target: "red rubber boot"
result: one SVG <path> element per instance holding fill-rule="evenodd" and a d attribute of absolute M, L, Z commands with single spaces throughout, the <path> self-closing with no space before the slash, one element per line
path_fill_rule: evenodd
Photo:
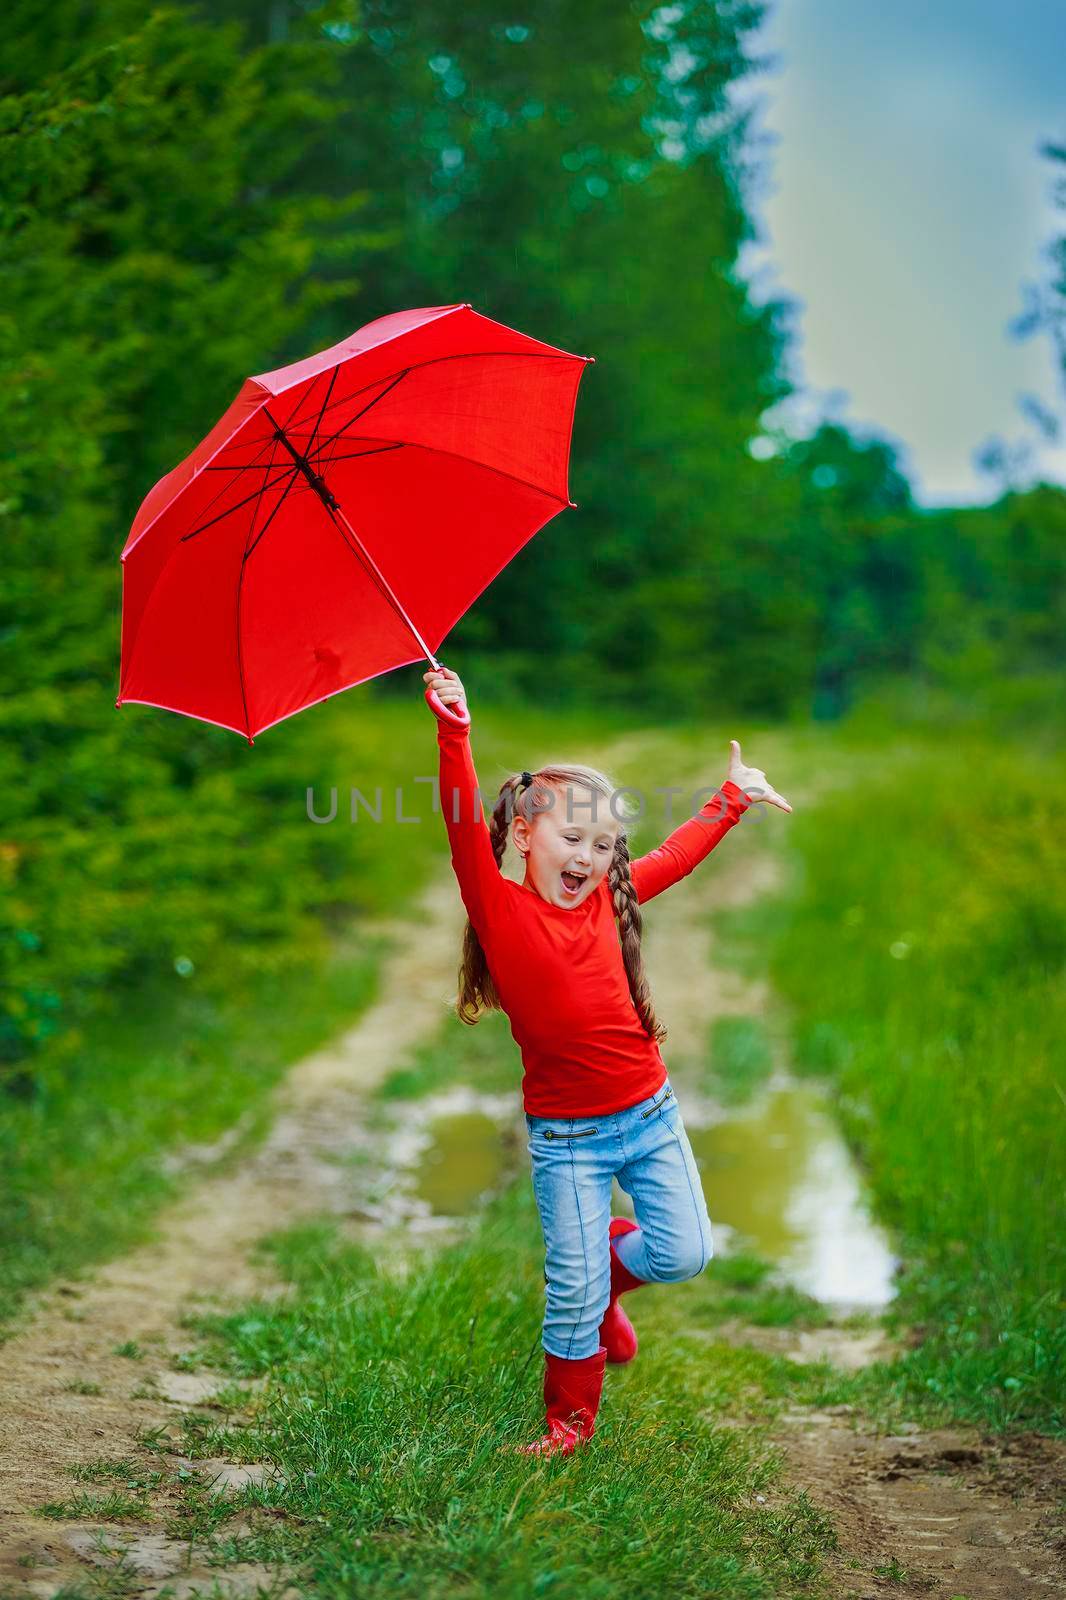
<path fill-rule="evenodd" d="M 599 1331 L 600 1344 L 606 1349 L 606 1360 L 613 1364 L 625 1364 L 633 1359 L 638 1349 L 638 1339 L 632 1324 L 619 1302 L 619 1295 L 645 1285 L 647 1280 L 638 1279 L 626 1269 L 617 1255 L 612 1241 L 621 1235 L 637 1229 L 637 1223 L 625 1218 L 612 1218 L 609 1228 L 611 1267 L 610 1301 Z"/>
<path fill-rule="evenodd" d="M 545 1351 L 544 1394 L 548 1431 L 541 1439 L 530 1445 L 519 1447 L 522 1453 L 545 1455 L 557 1453 L 571 1454 L 577 1446 L 591 1438 L 600 1401 L 605 1369 L 605 1352 L 602 1345 L 595 1355 L 577 1360 L 566 1360 Z"/>

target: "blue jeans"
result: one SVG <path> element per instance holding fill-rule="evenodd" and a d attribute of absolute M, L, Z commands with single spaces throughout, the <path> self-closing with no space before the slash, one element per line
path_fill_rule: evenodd
<path fill-rule="evenodd" d="M 545 1237 L 546 1306 L 542 1339 L 543 1349 L 561 1358 L 578 1360 L 595 1354 L 599 1346 L 598 1331 L 610 1299 L 610 1205 L 613 1178 L 632 1199 L 639 1229 L 621 1236 L 614 1246 L 624 1266 L 637 1277 L 655 1283 L 680 1281 L 700 1274 L 713 1254 L 711 1227 L 699 1174 L 668 1077 L 658 1093 L 620 1112 L 576 1118 L 526 1117 L 534 1193 Z"/>

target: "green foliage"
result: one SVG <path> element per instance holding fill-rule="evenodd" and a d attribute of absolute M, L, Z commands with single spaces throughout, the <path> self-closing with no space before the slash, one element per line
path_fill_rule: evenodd
<path fill-rule="evenodd" d="M 6 149 L 0 278 L 0 513 L 4 525 L 5 579 L 1 618 L 0 876 L 0 1075 L 26 1089 L 48 1041 L 63 1037 L 142 977 L 189 963 L 215 991 L 292 958 L 320 957 L 324 941 L 315 913 L 331 894 L 356 896 L 347 848 L 327 847 L 300 815 L 301 792 L 290 776 L 297 744 L 308 783 L 328 753 L 323 734 L 247 756 L 225 732 L 155 713 L 115 714 L 121 536 L 146 488 L 192 446 L 247 373 L 326 301 L 351 295 L 355 280 L 325 285 L 315 277 L 321 255 L 346 240 L 350 259 L 366 255 L 367 239 L 352 232 L 363 196 L 281 198 L 272 187 L 336 113 L 329 61 L 321 51 L 242 51 L 237 28 L 207 27 L 179 10 L 151 12 L 114 0 L 89 16 L 74 0 L 60 0 L 44 31 L 24 5 L 7 12 L 3 30 L 21 41 L 5 62 L 0 118 Z"/>
<path fill-rule="evenodd" d="M 1061 696 L 1062 641 L 1066 634 L 1066 495 L 1054 487 L 1040 486 L 1026 493 L 1008 494 L 996 507 L 933 513 L 929 519 L 926 579 L 937 627 L 924 630 L 919 659 L 932 681 L 959 697 L 990 684 L 1000 698 L 1031 674 L 1055 672 Z"/>
<path fill-rule="evenodd" d="M 318 1046 L 354 1017 L 372 999 L 380 943 L 365 941 L 318 969 L 306 964 L 275 976 L 268 972 L 250 979 L 238 996 L 214 997 L 172 974 L 132 988 L 115 1014 L 99 1013 L 78 1030 L 77 1049 L 60 1052 L 58 1040 L 38 1060 L 38 1092 L 33 1097 L 10 1095 L 0 1109 L 0 1321 L 11 1314 L 26 1288 L 129 1247 L 142 1238 L 151 1212 L 173 1192 L 184 1168 L 219 1159 L 231 1143 L 242 1149 L 263 1130 L 265 1093 L 293 1060 Z M 222 1138 L 236 1127 L 238 1141 Z"/>

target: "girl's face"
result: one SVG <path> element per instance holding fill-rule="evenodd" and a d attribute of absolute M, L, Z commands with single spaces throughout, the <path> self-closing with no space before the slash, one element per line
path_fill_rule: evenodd
<path fill-rule="evenodd" d="M 514 843 L 526 862 L 525 883 L 551 903 L 570 910 L 587 900 L 608 872 L 621 822 L 611 814 L 608 796 L 579 784 L 549 786 L 538 782 L 538 792 L 548 791 L 556 796 L 553 808 L 537 813 L 532 823 L 516 814 L 512 826 Z"/>

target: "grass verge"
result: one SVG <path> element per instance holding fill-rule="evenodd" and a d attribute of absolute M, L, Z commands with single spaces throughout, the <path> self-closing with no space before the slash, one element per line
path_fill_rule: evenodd
<path fill-rule="evenodd" d="M 876 1381 L 891 1384 L 904 1404 L 919 1398 L 993 1428 L 1024 1426 L 1061 1431 L 1066 1330 L 1061 1294 L 1066 1262 L 1064 1109 L 1060 1054 L 1066 1026 L 1066 764 L 1061 753 L 1023 750 L 957 733 L 948 756 L 940 739 L 913 730 L 904 757 L 892 770 L 829 795 L 792 818 L 788 846 L 795 854 L 787 894 L 729 915 L 729 928 L 771 980 L 791 1013 L 795 1068 L 830 1077 L 847 1133 L 868 1173 L 879 1211 L 900 1237 L 907 1265 L 895 1314 L 923 1336 L 920 1346 Z M 862 769 L 862 725 L 847 734 Z"/>

